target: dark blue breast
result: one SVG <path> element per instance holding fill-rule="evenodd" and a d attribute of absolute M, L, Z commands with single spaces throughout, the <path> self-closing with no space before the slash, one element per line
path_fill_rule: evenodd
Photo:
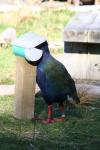
<path fill-rule="evenodd" d="M 43 56 L 42 60 L 40 62 L 37 67 L 37 77 L 36 79 L 39 86 L 43 94 L 45 100 L 48 104 L 52 104 L 54 102 L 59 102 L 63 101 L 67 99 L 67 94 L 70 94 L 71 93 L 71 89 L 70 86 L 71 82 L 73 82 L 72 78 L 71 77 L 63 65 L 55 59 L 47 52 L 43 55 Z"/>

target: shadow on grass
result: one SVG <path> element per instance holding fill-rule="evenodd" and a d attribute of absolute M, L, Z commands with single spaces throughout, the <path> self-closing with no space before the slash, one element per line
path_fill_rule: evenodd
<path fill-rule="evenodd" d="M 58 123 L 57 122 L 52 124 L 46 125 L 40 123 L 40 121 L 36 121 L 34 122 L 26 120 L 18 120 L 13 117 L 13 111 L 12 107 L 13 101 L 13 97 L 0 97 L 0 150 L 53 150 L 99 150 L 100 146 L 100 99 L 94 99 L 96 100 L 91 102 L 91 105 L 87 105 L 84 103 L 76 107 L 69 105 L 67 105 L 65 110 L 66 116 L 66 118 L 64 122 Z M 41 93 L 37 93 L 39 94 L 36 94 L 36 99 L 35 112 L 39 117 L 43 118 L 47 117 L 47 106 L 46 106 L 42 96 Z M 54 117 L 56 117 L 60 115 L 59 113 L 59 109 L 57 105 L 58 104 L 54 104 Z"/>

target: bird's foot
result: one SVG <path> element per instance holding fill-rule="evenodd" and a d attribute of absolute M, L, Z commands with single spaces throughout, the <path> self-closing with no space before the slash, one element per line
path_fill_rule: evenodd
<path fill-rule="evenodd" d="M 46 119 L 42 120 L 42 123 L 45 124 L 49 124 L 54 122 L 54 120 L 52 119 Z"/>
<path fill-rule="evenodd" d="M 61 117 L 63 116 L 56 118 L 54 118 L 55 123 L 56 122 L 63 122 L 65 119 L 65 117 Z"/>

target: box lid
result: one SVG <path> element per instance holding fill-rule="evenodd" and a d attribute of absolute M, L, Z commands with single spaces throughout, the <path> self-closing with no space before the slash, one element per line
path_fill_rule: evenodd
<path fill-rule="evenodd" d="M 33 48 L 45 42 L 46 40 L 44 37 L 35 33 L 29 32 L 28 32 L 24 34 L 12 42 L 12 46 L 13 45 L 20 47 L 29 48 Z"/>

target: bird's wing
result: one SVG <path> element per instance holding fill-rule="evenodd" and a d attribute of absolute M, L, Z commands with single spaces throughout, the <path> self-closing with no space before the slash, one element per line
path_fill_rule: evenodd
<path fill-rule="evenodd" d="M 37 72 L 36 81 L 42 91 L 42 88 L 44 92 L 45 91 L 45 87 L 46 79 L 45 73 L 40 69 L 37 69 Z"/>

